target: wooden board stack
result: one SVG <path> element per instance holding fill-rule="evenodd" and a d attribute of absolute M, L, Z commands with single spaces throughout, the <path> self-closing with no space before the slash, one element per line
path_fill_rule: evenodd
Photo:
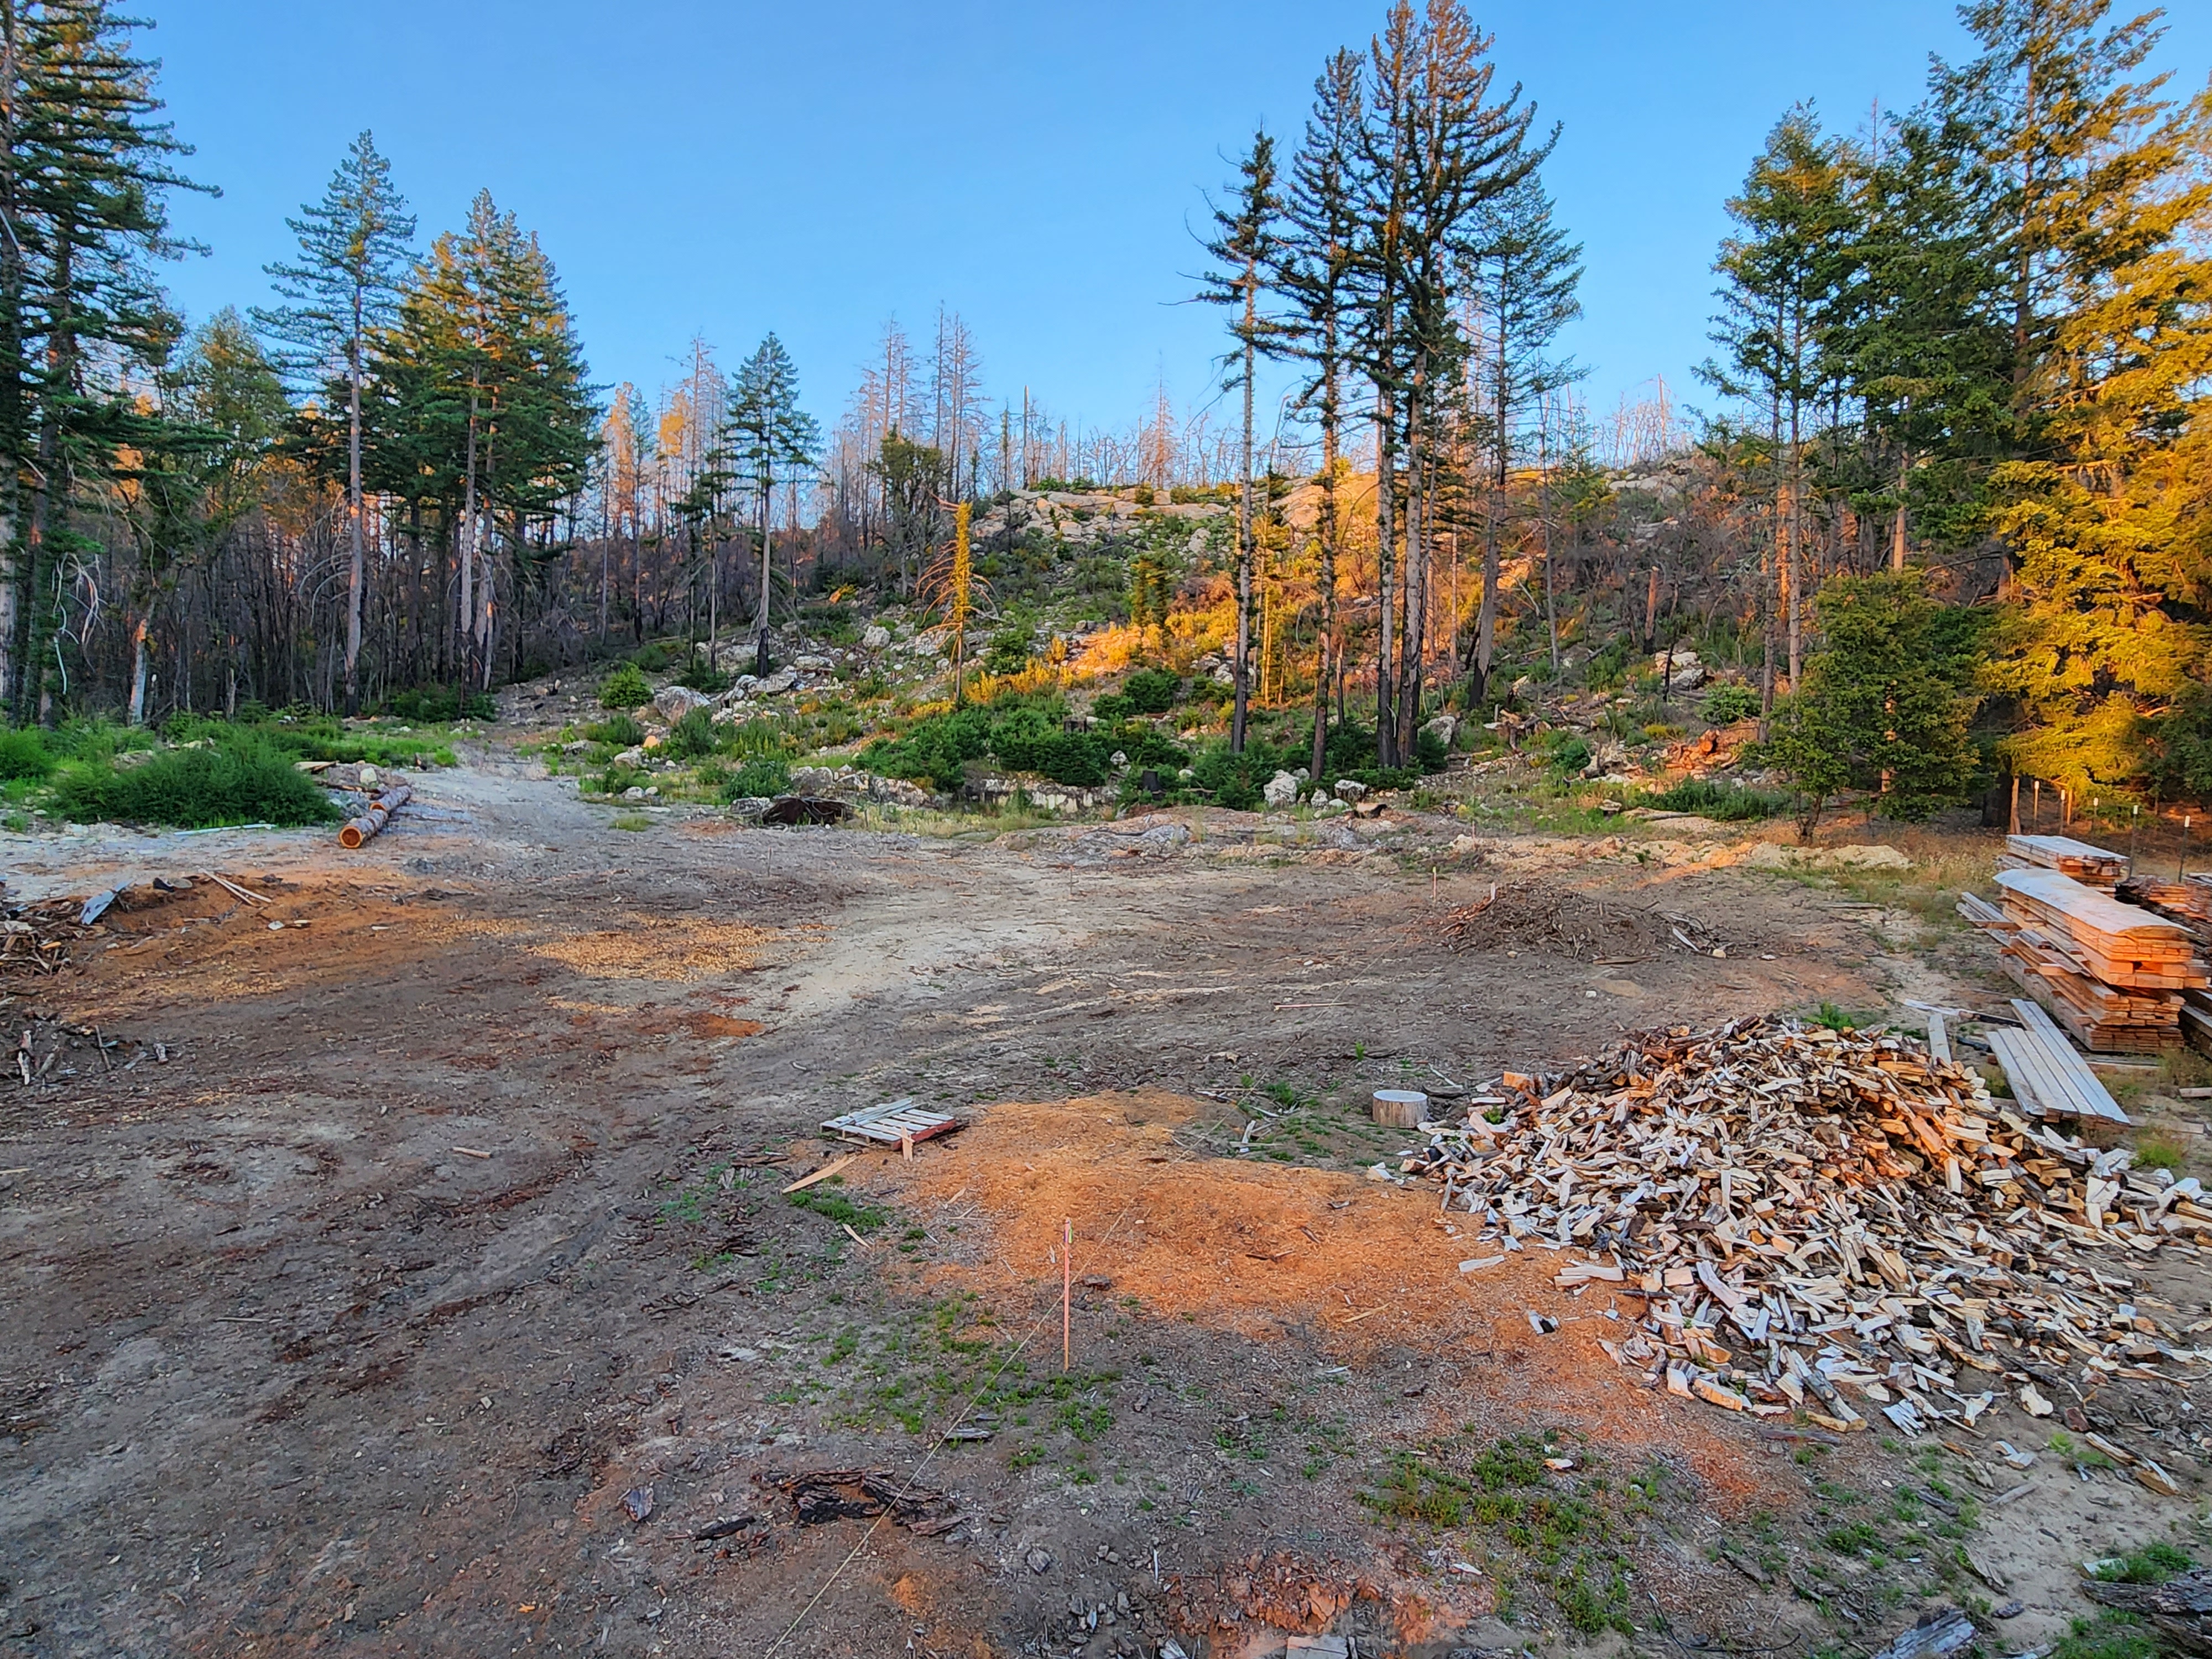
<path fill-rule="evenodd" d="M 1438 1130 L 1401 1169 L 1441 1184 L 1445 1209 L 1477 1218 L 1476 1248 L 1558 1252 L 1557 1283 L 1635 1298 L 1608 1355 L 1675 1393 L 1762 1416 L 1799 1411 L 1834 1431 L 1862 1429 L 1876 1411 L 1908 1434 L 1947 1419 L 1972 1423 L 2005 1390 L 2036 1415 L 2123 1378 L 2185 1388 L 2204 1375 L 2194 1340 L 2129 1274 L 2137 1262 L 2165 1250 L 2200 1250 L 2212 1229 L 2212 1206 L 2197 1180 L 2132 1170 L 2130 1148 L 2103 1152 L 1993 1102 L 1977 1074 L 1937 1060 L 1919 1042 L 1756 1018 L 1694 1035 L 1686 1028 L 1639 1035 L 1566 1076 L 1486 1091 L 1511 1103 L 1504 1120 Z"/>
<path fill-rule="evenodd" d="M 2063 836 L 2008 835 L 2006 853 L 1997 860 L 2000 870 L 2040 868 L 2054 870 L 2084 884 L 2109 892 L 2129 872 L 2128 858 Z"/>
<path fill-rule="evenodd" d="M 2212 970 L 2197 957 L 2194 935 L 2177 922 L 2120 900 L 2050 867 L 2002 869 L 1996 874 L 2003 909 L 1993 919 L 1987 905 L 1966 895 L 1960 912 L 1998 939 L 2007 969 L 2026 988 L 2046 993 L 2067 1032 L 2092 1052 L 2156 1052 L 2181 1040 L 2185 992 L 2212 986 Z"/>
<path fill-rule="evenodd" d="M 2118 896 L 2125 902 L 2146 908 L 2193 931 L 2201 942 L 2212 942 L 2212 873 L 2198 873 L 2169 882 L 2142 876 L 2130 876 L 2118 884 Z"/>

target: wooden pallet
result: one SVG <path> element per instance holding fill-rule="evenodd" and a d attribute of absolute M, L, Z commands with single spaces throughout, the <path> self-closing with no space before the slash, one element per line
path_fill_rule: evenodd
<path fill-rule="evenodd" d="M 2025 999 L 2014 999 L 2011 1005 L 2024 1024 L 2018 1031 L 1992 1025 L 1985 1034 L 1993 1054 L 2006 1073 L 2017 1098 L 2041 1115 L 2097 1116 L 2124 1124 L 2131 1121 L 2040 1006 Z"/>
<path fill-rule="evenodd" d="M 933 1138 L 964 1127 L 963 1121 L 949 1114 L 918 1106 L 912 1097 L 905 1097 L 827 1121 L 822 1126 L 824 1132 L 842 1138 L 895 1146 Z"/>

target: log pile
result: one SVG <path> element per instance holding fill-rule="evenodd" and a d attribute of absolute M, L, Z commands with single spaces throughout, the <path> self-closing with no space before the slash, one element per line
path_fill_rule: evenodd
<path fill-rule="evenodd" d="M 1477 1217 L 1477 1249 L 1556 1251 L 1561 1286 L 1594 1285 L 1633 1299 L 1608 1355 L 1675 1393 L 1762 1416 L 1798 1411 L 1836 1431 L 1862 1428 L 1876 1411 L 1907 1433 L 1944 1420 L 1975 1421 L 2004 1391 L 2041 1416 L 2069 1391 L 2126 1378 L 2184 1385 L 2202 1373 L 2193 1337 L 2152 1316 L 2172 1310 L 2137 1293 L 2130 1269 L 2160 1250 L 2195 1250 L 2212 1229 L 2212 1205 L 2196 1180 L 2132 1170 L 2130 1148 L 2102 1152 L 1994 1101 L 1976 1073 L 1933 1059 L 1918 1042 L 1753 1018 L 1708 1032 L 1647 1032 L 1559 1079 L 1516 1078 L 1479 1097 L 1466 1125 L 1431 1127 L 1430 1144 L 1401 1167 L 1442 1185 L 1445 1209 Z M 1463 1272 L 1501 1259 L 1477 1255 Z"/>
<path fill-rule="evenodd" d="M 2185 993 L 2212 987 L 2212 971 L 2196 954 L 2196 939 L 2185 927 L 2051 867 L 2000 869 L 2001 912 L 1970 895 L 1961 896 L 1959 913 L 2001 940 L 1999 949 L 2008 971 L 2024 988 L 2048 994 L 2058 1020 L 2075 1040 L 2090 1051 L 2156 1052 L 2181 1040 Z M 2013 837 L 2014 843 L 2059 838 Z"/>

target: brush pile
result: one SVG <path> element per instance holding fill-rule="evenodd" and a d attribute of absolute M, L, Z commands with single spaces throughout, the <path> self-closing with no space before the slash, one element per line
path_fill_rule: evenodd
<path fill-rule="evenodd" d="M 58 974 L 69 962 L 69 945 L 89 935 L 90 927 L 78 924 L 84 902 L 75 898 L 10 903 L 0 894 L 0 980 L 10 976 L 45 977 Z"/>
<path fill-rule="evenodd" d="M 2129 1270 L 2158 1250 L 2195 1250 L 2212 1227 L 2212 1206 L 2196 1181 L 2130 1170 L 2131 1148 L 2101 1152 L 2014 1112 L 1968 1070 L 1934 1060 L 1918 1041 L 1759 1018 L 1705 1031 L 1646 1032 L 1558 1079 L 1516 1076 L 1477 1098 L 1467 1125 L 1432 1128 L 1430 1146 L 1401 1167 L 1443 1184 L 1445 1207 L 1480 1218 L 1480 1247 L 1558 1251 L 1561 1286 L 1616 1286 L 1642 1307 L 1608 1354 L 1676 1393 L 1765 1416 L 1796 1411 L 1834 1431 L 1862 1428 L 1875 1410 L 1909 1433 L 1947 1419 L 1972 1423 L 2006 1389 L 2035 1416 L 2116 1377 L 2186 1385 L 2200 1373 L 2195 1336 L 2160 1320 Z"/>

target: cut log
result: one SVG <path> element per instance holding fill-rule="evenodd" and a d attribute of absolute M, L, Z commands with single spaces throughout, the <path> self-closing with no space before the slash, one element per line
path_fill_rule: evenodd
<path fill-rule="evenodd" d="M 348 822 L 340 831 L 340 845 L 348 850 L 356 850 L 386 828 L 392 816 L 411 798 L 411 787 L 404 783 L 395 786 L 380 795 L 366 811 Z"/>
<path fill-rule="evenodd" d="M 2087 1594 L 2099 1603 L 2147 1619 L 2173 1647 L 2185 1653 L 2212 1656 L 2212 1569 L 2199 1568 L 2158 1585 L 2092 1582 L 2085 1586 Z"/>

